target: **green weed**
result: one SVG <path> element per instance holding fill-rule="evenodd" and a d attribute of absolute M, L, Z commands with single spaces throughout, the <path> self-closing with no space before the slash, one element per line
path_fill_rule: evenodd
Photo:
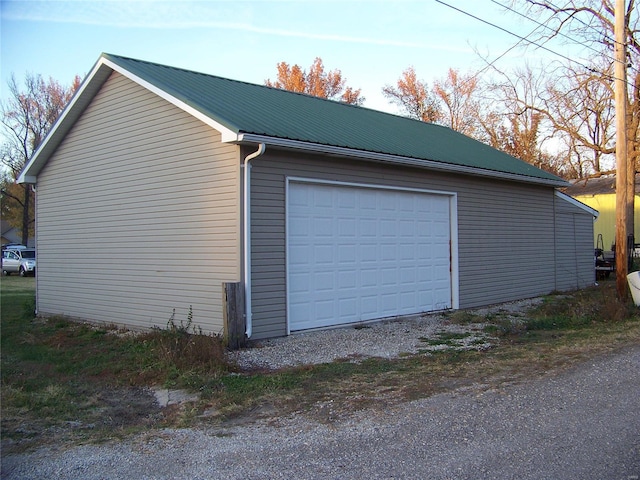
<path fill-rule="evenodd" d="M 419 337 L 419 340 L 431 346 L 437 346 L 442 345 L 455 347 L 460 345 L 462 340 L 472 335 L 472 332 L 438 332 L 435 336 L 431 338 L 423 337 Z"/>

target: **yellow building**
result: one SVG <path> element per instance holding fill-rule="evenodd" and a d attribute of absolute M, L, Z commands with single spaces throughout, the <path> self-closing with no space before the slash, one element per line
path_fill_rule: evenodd
<path fill-rule="evenodd" d="M 586 181 L 582 180 L 577 181 L 570 187 L 564 191 L 568 195 L 598 211 L 599 215 L 594 225 L 594 245 L 595 247 L 598 235 L 602 234 L 604 250 L 609 250 L 615 241 L 616 207 L 615 177 L 601 177 Z M 634 236 L 636 244 L 640 242 L 640 174 L 637 174 L 635 180 Z"/>

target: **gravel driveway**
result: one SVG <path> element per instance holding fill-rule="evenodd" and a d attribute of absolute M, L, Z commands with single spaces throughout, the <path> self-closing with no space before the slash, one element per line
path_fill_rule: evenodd
<path fill-rule="evenodd" d="M 111 479 L 428 479 L 466 478 L 571 479 L 637 479 L 640 475 L 640 346 L 581 363 L 566 371 L 495 389 L 469 388 L 397 405 L 385 411 L 357 413 L 347 420 L 329 425 L 319 424 L 299 415 L 253 425 L 227 429 L 167 430 L 139 436 L 125 442 L 65 449 L 43 449 L 32 454 L 14 455 L 2 459 L 2 478 Z"/>
<path fill-rule="evenodd" d="M 390 320 L 374 322 L 360 325 L 297 333 L 291 336 L 259 341 L 250 348 L 231 353 L 231 359 L 244 368 L 261 368 L 274 369 L 293 366 L 326 363 L 339 359 L 360 359 L 369 357 L 396 358 L 404 354 L 414 354 L 420 351 L 437 350 L 452 347 L 443 345 L 429 345 L 423 339 L 433 339 L 440 333 L 464 333 L 465 337 L 458 342 L 457 349 L 489 349 L 494 339 L 482 331 L 483 324 L 467 324 L 461 325 L 449 321 L 447 313 L 430 313 L 421 315 L 407 316 Z M 498 314 L 515 322 L 530 309 L 544 300 L 540 297 L 498 304 L 486 307 L 464 310 L 467 314 L 476 316 L 481 319 L 488 314 Z"/>

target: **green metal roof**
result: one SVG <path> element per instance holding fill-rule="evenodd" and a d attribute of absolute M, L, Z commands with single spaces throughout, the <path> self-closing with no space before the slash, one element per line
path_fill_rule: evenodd
<path fill-rule="evenodd" d="M 536 183 L 540 182 L 555 185 L 567 184 L 562 179 L 446 127 L 356 106 L 268 87 L 104 53 L 94 68 L 94 75 L 103 81 L 107 78 L 100 72 L 105 59 L 126 73 L 134 76 L 160 90 L 163 94 L 174 98 L 237 135 L 245 134 L 313 145 L 337 147 L 354 153 L 365 152 L 414 159 L 416 164 L 451 166 L 482 172 L 490 176 L 504 174 Z M 79 97 L 92 96 L 89 92 L 95 92 L 100 82 L 89 77 L 86 96 L 81 91 Z M 47 153 L 43 152 L 42 162 L 46 161 Z M 67 128 L 61 128 L 59 134 L 63 135 Z M 82 101 L 78 101 L 78 115 Z"/>

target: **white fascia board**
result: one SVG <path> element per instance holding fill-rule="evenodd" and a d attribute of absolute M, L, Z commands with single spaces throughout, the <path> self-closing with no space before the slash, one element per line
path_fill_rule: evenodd
<path fill-rule="evenodd" d="M 114 70 L 131 80 L 197 118 L 221 133 L 223 142 L 232 142 L 237 140 L 238 135 L 231 130 L 173 96 L 149 83 L 104 57 L 100 57 L 54 125 L 23 170 L 18 178 L 17 183 L 36 183 L 39 172 L 84 110 Z"/>
<path fill-rule="evenodd" d="M 555 195 L 560 198 L 585 211 L 589 213 L 597 219 L 599 215 L 599 212 L 591 207 L 560 191 L 556 190 Z"/>
<path fill-rule="evenodd" d="M 36 176 L 33 176 L 21 174 L 17 183 L 34 184 L 36 184 L 37 178 Z M 22 181 L 19 180 L 22 179 Z"/>
<path fill-rule="evenodd" d="M 124 68 L 113 62 L 105 58 L 101 58 L 101 61 L 111 69 L 119 73 L 172 104 L 220 132 L 222 137 L 222 142 L 232 142 L 237 141 L 238 134 L 208 116 L 165 91 L 160 88 L 133 74 Z"/>
<path fill-rule="evenodd" d="M 567 181 L 539 178 L 502 172 L 440 162 L 366 151 L 328 145 L 318 144 L 293 140 L 245 133 L 237 135 L 237 139 L 232 141 L 241 142 L 262 143 L 278 147 L 309 151 L 337 156 L 358 158 L 399 165 L 404 165 L 456 173 L 474 175 L 492 178 L 557 187 L 564 187 L 569 185 Z"/>

